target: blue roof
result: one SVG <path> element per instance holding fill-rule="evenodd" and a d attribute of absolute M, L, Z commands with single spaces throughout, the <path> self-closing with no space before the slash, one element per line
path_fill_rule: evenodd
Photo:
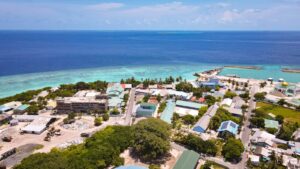
<path fill-rule="evenodd" d="M 27 108 L 30 106 L 25 104 L 20 106 L 17 108 L 17 109 L 22 111 L 27 109 Z"/>
<path fill-rule="evenodd" d="M 174 113 L 175 107 L 175 102 L 171 101 L 173 100 L 169 100 L 167 101 L 167 105 L 166 107 L 162 113 L 160 117 L 160 119 L 170 124 L 171 124 L 171 120 Z"/>
<path fill-rule="evenodd" d="M 125 165 L 127 166 L 121 166 L 115 168 L 117 169 L 148 169 L 148 168 L 141 166 L 129 165 Z"/>
<path fill-rule="evenodd" d="M 218 130 L 218 132 L 228 131 L 229 132 L 235 135 L 236 133 L 237 135 L 239 125 L 234 122 L 230 120 L 228 121 L 226 121 L 222 122 Z"/>

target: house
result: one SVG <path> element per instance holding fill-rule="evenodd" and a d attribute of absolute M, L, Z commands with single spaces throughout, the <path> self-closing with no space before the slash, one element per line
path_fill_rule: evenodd
<path fill-rule="evenodd" d="M 177 100 L 176 102 L 176 106 L 179 107 L 186 108 L 190 109 L 199 110 L 201 107 L 206 106 L 206 105 L 194 102 L 187 101 Z"/>
<path fill-rule="evenodd" d="M 215 78 L 211 78 L 207 81 L 202 82 L 198 82 L 199 87 L 206 87 L 215 89 L 216 88 L 219 86 L 223 87 L 224 86 L 220 81 L 219 79 Z"/>
<path fill-rule="evenodd" d="M 6 105 L 0 105 L 0 114 L 3 113 L 13 110 L 13 108 L 5 106 Z"/>
<path fill-rule="evenodd" d="M 137 108 L 136 113 L 136 117 L 152 117 L 154 113 L 156 110 L 156 106 L 155 104 L 147 103 L 141 103 L 139 107 Z"/>
<path fill-rule="evenodd" d="M 0 125 L 3 124 L 7 123 L 8 122 L 12 119 L 12 115 L 8 114 L 0 114 Z"/>
<path fill-rule="evenodd" d="M 290 84 L 286 82 L 281 82 L 283 83 L 280 83 L 275 86 L 275 90 L 280 92 L 287 96 L 294 97 L 300 95 L 300 83 L 296 84 Z"/>
<path fill-rule="evenodd" d="M 252 143 L 260 146 L 267 147 L 272 147 L 274 144 L 275 135 L 269 133 L 265 131 L 257 130 L 254 134 L 250 140 Z"/>
<path fill-rule="evenodd" d="M 260 157 L 256 155 L 249 155 L 249 158 L 252 164 L 255 165 L 259 165 L 260 161 Z"/>
<path fill-rule="evenodd" d="M 27 111 L 25 110 L 30 106 L 25 104 L 23 105 L 22 105 L 18 107 L 15 109 L 14 110 L 14 114 L 23 114 Z"/>
<path fill-rule="evenodd" d="M 226 106 L 230 107 L 233 101 L 231 101 L 233 100 L 229 98 L 225 98 L 221 103 L 221 106 Z"/>
<path fill-rule="evenodd" d="M 269 156 L 271 155 L 271 151 L 270 150 L 263 147 L 257 146 L 254 152 L 254 154 L 258 155 L 259 156 L 265 161 L 269 161 L 270 160 Z"/>
<path fill-rule="evenodd" d="M 291 169 L 299 169 L 300 167 L 300 160 L 294 157 L 285 155 L 282 155 L 282 165 L 287 167 Z"/>
<path fill-rule="evenodd" d="M 177 161 L 173 169 L 195 169 L 195 168 L 197 165 L 198 161 L 200 157 L 200 155 L 194 151 L 190 150 L 184 150 L 184 151 L 180 157 Z"/>
<path fill-rule="evenodd" d="M 168 91 L 169 96 L 174 96 L 180 99 L 186 100 L 190 100 L 190 99 L 193 95 L 193 93 L 187 93 L 182 91 L 178 91 L 170 89 L 166 90 Z"/>
<path fill-rule="evenodd" d="M 106 93 L 108 97 L 108 108 L 111 109 L 117 108 L 121 108 L 123 100 L 124 94 L 124 89 L 120 83 L 109 83 L 107 88 Z"/>
<path fill-rule="evenodd" d="M 220 126 L 218 130 L 217 130 L 221 136 L 222 135 L 223 135 L 227 133 L 232 133 L 230 134 L 236 135 L 238 132 L 239 125 L 234 122 L 230 120 L 228 121 L 223 121 Z"/>
<path fill-rule="evenodd" d="M 266 119 L 264 119 L 264 127 L 267 128 L 274 128 L 278 130 L 279 129 L 279 125 L 278 121 Z"/>
<path fill-rule="evenodd" d="M 234 116 L 239 117 L 243 116 L 243 112 L 242 109 L 238 108 L 230 107 L 225 106 L 224 109 L 225 109 L 229 112 Z"/>
<path fill-rule="evenodd" d="M 295 141 L 300 141 L 300 128 L 299 128 L 293 133 L 293 137 Z"/>
<path fill-rule="evenodd" d="M 22 132 L 34 134 L 40 134 L 44 131 L 45 131 L 48 126 L 53 122 L 54 122 L 55 118 L 51 117 L 41 116 L 32 116 L 28 115 L 26 116 L 18 116 L 21 117 L 25 117 L 23 118 L 29 117 L 27 118 L 33 119 L 28 125 L 22 128 L 21 129 Z M 17 117 L 16 119 L 18 119 Z"/>
<path fill-rule="evenodd" d="M 160 119 L 170 124 L 171 124 L 171 121 L 174 113 L 175 107 L 175 102 L 171 100 L 168 100 L 166 104 L 166 107 L 162 113 L 160 117 Z"/>
<path fill-rule="evenodd" d="M 207 111 L 199 120 L 194 126 L 192 130 L 199 133 L 205 133 L 206 129 L 207 129 L 211 119 L 216 113 L 219 107 L 219 106 L 215 104 L 210 107 L 209 108 Z"/>
<path fill-rule="evenodd" d="M 180 116 L 191 115 L 193 116 L 197 116 L 200 108 L 207 105 L 203 104 L 202 104 L 194 102 L 178 100 L 176 102 L 175 112 L 177 112 Z"/>
<path fill-rule="evenodd" d="M 232 99 L 233 105 L 234 108 L 237 109 L 241 109 L 242 106 L 246 104 L 246 103 L 241 97 L 237 96 Z"/>
<path fill-rule="evenodd" d="M 132 84 L 121 84 L 121 85 L 124 90 L 128 90 L 132 89 Z"/>

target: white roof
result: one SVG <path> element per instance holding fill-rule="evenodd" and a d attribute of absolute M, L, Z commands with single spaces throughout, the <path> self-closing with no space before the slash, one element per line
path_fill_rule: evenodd
<path fill-rule="evenodd" d="M 243 114 L 241 109 L 232 107 L 223 107 L 230 112 L 232 114 L 242 116 Z"/>
<path fill-rule="evenodd" d="M 187 99 L 188 99 L 192 97 L 192 93 L 187 93 L 182 91 L 178 91 L 169 89 L 168 90 L 169 95 L 173 95 L 183 97 Z"/>
<path fill-rule="evenodd" d="M 225 98 L 221 103 L 221 105 L 224 105 L 231 106 L 232 102 L 232 99 L 228 98 Z"/>
<path fill-rule="evenodd" d="M 39 133 L 43 131 L 47 126 L 48 122 L 52 119 L 49 117 L 39 117 L 35 119 L 30 123 L 30 124 L 21 129 L 22 131 L 31 132 L 35 132 Z"/>
<path fill-rule="evenodd" d="M 273 143 L 273 141 L 272 141 L 275 137 L 276 136 L 265 131 L 264 131 L 259 130 L 255 132 L 251 139 L 251 141 L 256 142 L 264 142 L 269 145 L 272 145 Z"/>
<path fill-rule="evenodd" d="M 260 158 L 259 156 L 255 155 L 249 155 L 249 157 L 252 163 L 253 162 L 259 162 Z"/>
<path fill-rule="evenodd" d="M 175 108 L 175 112 L 179 114 L 181 116 L 189 115 L 196 116 L 198 115 L 198 110 L 191 109 L 179 107 L 176 106 Z"/>

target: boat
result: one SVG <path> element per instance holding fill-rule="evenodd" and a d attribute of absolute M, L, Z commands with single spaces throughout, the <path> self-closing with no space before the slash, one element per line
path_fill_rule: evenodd
<path fill-rule="evenodd" d="M 272 79 L 271 77 L 266 80 L 268 81 L 273 81 L 273 77 Z"/>
<path fill-rule="evenodd" d="M 282 78 L 279 78 L 278 81 L 279 82 L 283 82 L 286 81 Z"/>

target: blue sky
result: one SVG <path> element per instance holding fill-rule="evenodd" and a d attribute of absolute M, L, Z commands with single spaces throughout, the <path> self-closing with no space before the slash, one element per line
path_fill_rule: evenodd
<path fill-rule="evenodd" d="M 164 0 L 66 0 L 0 0 L 0 29 L 10 30 L 11 29 L 30 29 L 53 30 L 300 30 L 300 0 L 203 0 L 186 0 L 182 1 Z"/>

